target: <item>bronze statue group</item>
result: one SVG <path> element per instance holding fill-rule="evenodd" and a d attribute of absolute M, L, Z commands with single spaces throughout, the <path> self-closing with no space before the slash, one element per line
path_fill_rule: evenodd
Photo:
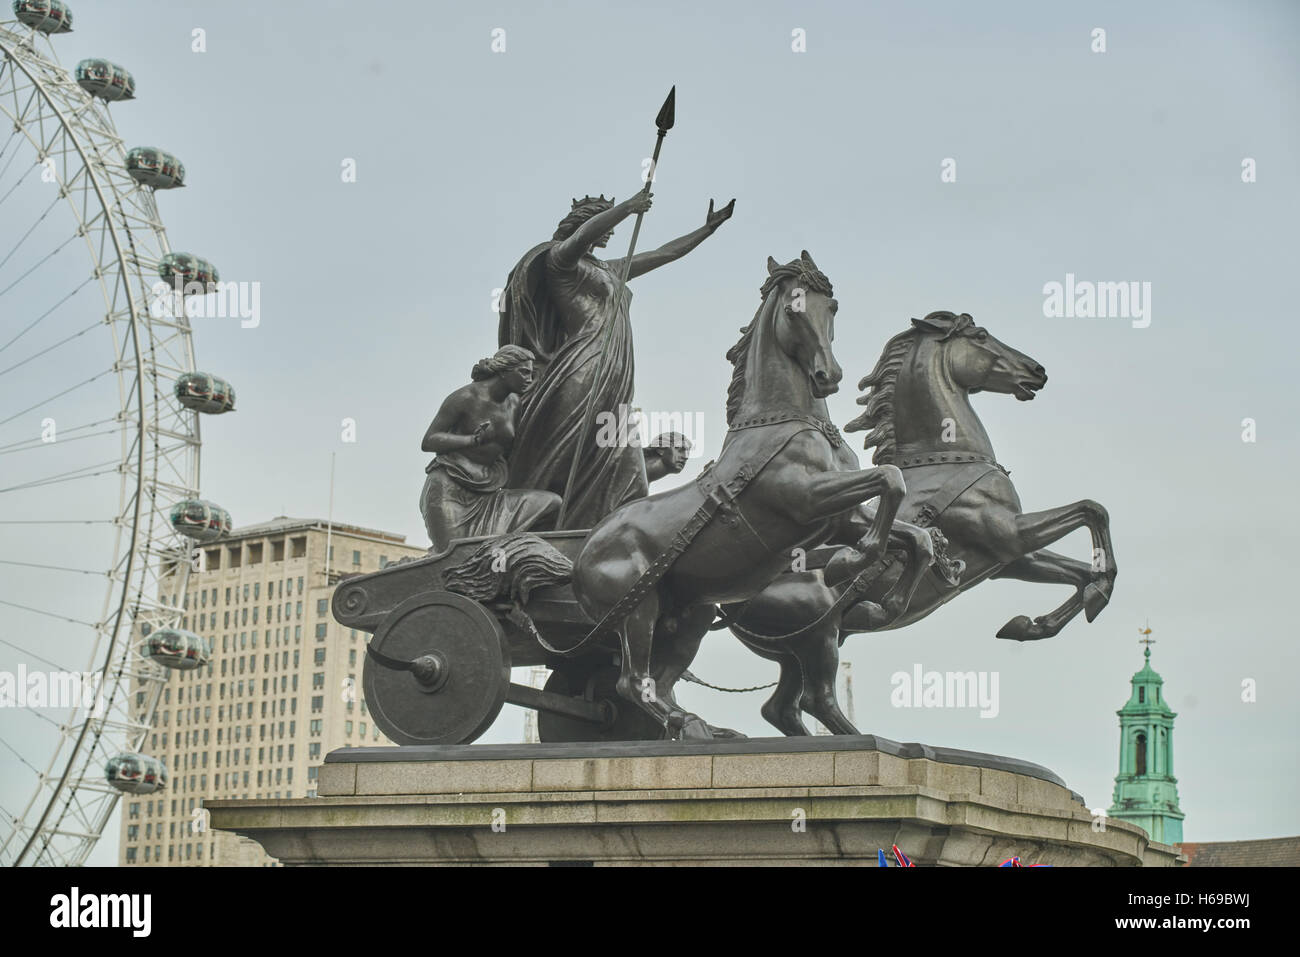
<path fill-rule="evenodd" d="M 650 496 L 649 482 L 682 471 L 688 444 L 682 435 L 661 436 L 644 449 L 636 442 L 599 442 L 593 414 L 631 407 L 634 376 L 631 294 L 625 282 L 688 254 L 732 216 L 734 201 L 717 211 L 710 202 L 704 225 L 652 251 L 615 261 L 597 258 L 618 224 L 653 205 L 648 188 L 619 204 L 600 196 L 576 200 L 549 240 L 529 250 L 510 273 L 500 305 L 499 351 L 474 365 L 469 383 L 446 397 L 424 436 L 422 450 L 434 453 L 419 502 L 435 554 L 454 540 L 562 530 L 589 530 L 572 568 L 572 591 L 594 624 L 586 641 L 608 642 L 620 652 L 617 693 L 677 739 L 707 739 L 725 733 L 680 707 L 672 692 L 709 630 L 726 626 L 751 650 L 780 664 L 780 680 L 762 715 L 785 734 L 807 734 L 801 715 L 809 712 L 835 733 L 856 733 L 834 701 L 839 646 L 848 634 L 905 627 L 986 578 L 1001 577 L 1072 586 L 1073 596 L 1047 615 L 1012 617 L 997 636 L 1022 641 L 1052 637 L 1082 610 L 1090 622 L 1109 600 L 1116 573 L 1106 510 L 1091 500 L 1026 514 L 968 398 L 977 390 L 1031 400 L 1047 380 L 1041 364 L 999 341 L 965 313 L 932 312 L 889 340 L 873 369 L 858 383 L 864 411 L 846 430 L 865 431 L 875 467 L 863 469 L 829 417 L 825 399 L 838 389 L 843 372 L 831 348 L 838 305 L 829 279 L 806 253 L 786 264 L 769 259 L 758 311 L 727 355 L 733 369 L 726 402 L 728 431 L 719 455 L 693 482 Z M 1093 535 L 1093 559 L 1084 563 L 1045 548 L 1080 526 Z"/>

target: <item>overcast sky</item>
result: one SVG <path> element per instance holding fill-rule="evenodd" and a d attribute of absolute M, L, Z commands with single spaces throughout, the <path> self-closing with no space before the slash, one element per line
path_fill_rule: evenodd
<path fill-rule="evenodd" d="M 1028 511 L 1093 497 L 1109 509 L 1120 574 L 1111 606 L 1090 626 L 1080 617 L 1055 639 L 1020 646 L 993 638 L 1009 617 L 1047 613 L 1064 589 L 1016 582 L 987 582 L 907 630 L 847 639 L 858 727 L 889 738 L 1010 755 L 1049 766 L 1094 807 L 1109 806 L 1119 750 L 1116 714 L 1142 661 L 1137 629 L 1149 620 L 1168 701 L 1177 712 L 1174 767 L 1191 842 L 1299 834 L 1295 626 L 1297 321 L 1286 276 L 1295 275 L 1300 129 L 1296 79 L 1300 9 L 1290 3 L 594 3 L 279 2 L 75 2 L 75 32 L 56 41 L 63 64 L 103 55 L 134 71 L 139 99 L 112 109 L 126 143 L 172 150 L 188 167 L 188 188 L 158 195 L 172 247 L 211 258 L 226 279 L 261 283 L 260 326 L 220 318 L 195 322 L 198 365 L 236 385 L 239 411 L 203 422 L 203 492 L 245 526 L 279 515 L 326 516 L 331 452 L 337 454 L 334 518 L 426 540 L 416 501 L 424 478 L 420 439 L 438 405 L 497 344 L 492 291 L 585 192 L 627 197 L 654 142 L 653 118 L 670 86 L 677 84 L 677 125 L 666 140 L 641 249 L 702 225 L 709 200 L 737 200 L 734 219 L 686 259 L 634 282 L 637 405 L 704 416 L 703 452 L 677 481 L 691 480 L 723 440 L 728 348 L 754 312 L 768 254 L 784 263 L 806 248 L 834 283 L 840 309 L 835 350 L 846 376 L 829 409 L 841 425 L 858 413 L 855 384 L 909 319 L 940 308 L 964 312 L 1046 367 L 1051 380 L 1033 404 L 984 393 L 974 403 Z M 927 670 L 998 672 L 1001 711 L 891 708 L 890 676 L 919 664 Z M 1043 286 L 1070 273 L 1080 280 L 1150 282 L 1150 321 L 1045 317 Z M 744 686 L 774 680 L 775 670 L 724 632 L 711 635 L 692 670 L 717 685 Z M 713 723 L 765 735 L 760 694 L 725 695 L 685 685 L 680 698 Z M 3 339 L 79 268 L 12 303 L 0 298 Z M 57 633 L 5 609 L 4 632 L 37 646 Z M 484 741 L 518 740 L 523 713 L 509 706 Z M 0 445 L 38 433 L 39 414 L 0 429 Z M 94 372 L 89 352 L 72 368 L 45 369 L 46 383 Z M 7 249 L 23 218 L 0 206 L 0 245 Z M 1058 549 L 1086 559 L 1088 538 L 1077 532 Z M 357 442 L 341 442 L 342 419 L 356 419 Z M 206 30 L 206 53 L 191 52 L 193 29 Z M 43 205 L 18 193 L 15 206 L 38 214 Z M 956 182 L 940 181 L 944 160 L 956 160 Z M 1242 702 L 1244 680 L 1257 681 L 1257 701 Z M 791 50 L 794 30 L 806 30 L 806 53 Z M 6 549 L 42 546 L 5 533 Z M 1242 182 L 1244 159 L 1254 159 L 1257 182 Z M 1257 441 L 1242 441 L 1245 418 L 1256 420 Z M 346 159 L 356 161 L 356 183 L 341 181 Z M 626 248 L 626 227 L 611 242 L 611 256 Z M 0 389 L 6 410 L 22 399 Z"/>

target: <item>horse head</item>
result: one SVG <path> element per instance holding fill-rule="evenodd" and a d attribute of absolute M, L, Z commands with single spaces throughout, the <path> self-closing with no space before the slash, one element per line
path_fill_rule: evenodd
<path fill-rule="evenodd" d="M 929 314 L 923 319 L 913 319 L 912 324 L 919 334 L 934 336 L 942 345 L 943 361 L 954 384 L 972 393 L 983 391 L 1013 395 L 1020 401 L 1032 400 L 1048 379 L 1045 370 L 1036 360 L 1000 341 L 981 326 L 977 325 L 969 314 L 938 311 Z"/>
<path fill-rule="evenodd" d="M 734 368 L 728 395 L 728 422 L 733 420 L 743 404 L 752 412 L 757 407 L 785 407 L 814 409 L 823 399 L 837 391 L 843 372 L 832 351 L 835 315 L 838 308 L 830 282 L 805 250 L 801 257 L 783 265 L 768 257 L 768 275 L 761 289 L 762 303 L 750 324 L 742 329 L 741 339 L 726 353 Z"/>
<path fill-rule="evenodd" d="M 775 337 L 781 351 L 793 360 L 808 377 L 810 390 L 815 398 L 823 399 L 837 391 L 842 377 L 842 369 L 834 357 L 831 346 L 834 336 L 834 319 L 838 308 L 830 282 L 804 249 L 800 258 L 782 266 L 769 256 L 767 264 L 769 277 L 764 286 L 764 299 L 769 298 L 778 289 L 780 298 L 777 308 L 772 312 Z"/>
<path fill-rule="evenodd" d="M 911 326 L 888 341 L 874 370 L 859 381 L 859 390 L 871 390 L 856 400 L 867 409 L 844 427 L 846 432 L 868 431 L 864 446 L 877 448 L 872 461 L 883 465 L 921 451 L 972 452 L 991 456 L 991 444 L 968 399 L 971 393 L 983 391 L 1012 395 L 1021 400 L 1031 400 L 1048 379 L 1038 361 L 1004 344 L 974 322 L 970 315 L 937 310 L 920 319 L 913 319 Z M 945 437 L 935 423 L 954 423 L 956 438 Z"/>

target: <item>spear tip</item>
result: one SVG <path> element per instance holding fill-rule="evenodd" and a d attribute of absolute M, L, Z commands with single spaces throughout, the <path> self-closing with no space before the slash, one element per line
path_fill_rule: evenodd
<path fill-rule="evenodd" d="M 662 133 L 672 129 L 675 121 L 675 84 L 671 89 L 660 111 L 656 118 L 656 126 Z"/>

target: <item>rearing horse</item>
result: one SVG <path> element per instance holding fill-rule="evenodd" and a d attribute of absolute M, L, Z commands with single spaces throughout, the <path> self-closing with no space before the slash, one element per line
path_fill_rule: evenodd
<path fill-rule="evenodd" d="M 764 717 L 788 735 L 807 734 L 798 712 L 807 709 L 835 733 L 857 733 L 833 699 L 839 645 L 847 634 L 898 628 L 923 618 L 955 596 L 991 577 L 1074 586 L 1075 594 L 1046 616 L 1015 616 L 996 633 L 999 638 L 1023 641 L 1054 637 L 1081 609 L 1091 622 L 1109 601 L 1117 574 L 1106 509 L 1089 499 L 1045 511 L 1024 513 L 1008 472 L 997 463 L 991 442 L 968 398 L 972 392 L 989 391 L 1031 401 L 1048 379 L 1038 362 L 1002 343 L 964 314 L 939 311 L 926 316 L 888 342 L 875 368 L 858 386 L 872 391 L 857 400 L 867 408 L 845 431 L 869 430 L 863 446 L 876 449 L 872 462 L 900 467 L 906 479 L 906 495 L 898 514 L 901 520 L 941 530 L 952 558 L 966 565 L 957 585 L 931 571 L 904 612 L 880 623 L 878 609 L 869 602 L 847 608 L 842 615 L 824 616 L 840 593 L 818 572 L 783 575 L 747 605 L 728 610 L 734 634 L 753 651 L 782 665 L 779 686 L 763 708 Z M 1045 548 L 1079 527 L 1087 527 L 1093 541 L 1093 561 L 1083 563 Z M 814 619 L 819 627 L 793 632 Z M 785 631 L 798 636 L 788 642 L 778 636 Z M 863 555 L 857 566 L 874 560 Z"/>
<path fill-rule="evenodd" d="M 727 400 L 728 431 L 718 459 L 693 483 L 626 504 L 595 525 L 573 566 L 573 589 L 585 610 L 608 631 L 617 632 L 622 651 L 618 695 L 652 715 L 672 737 L 712 738 L 708 724 L 676 705 L 671 687 L 688 666 L 715 615 L 715 603 L 748 600 L 790 565 L 794 550 L 819 545 L 838 534 L 851 536 L 866 563 L 883 554 L 904 490 L 901 471 L 892 464 L 870 469 L 845 468 L 844 443 L 828 417 L 824 398 L 836 391 L 843 373 L 831 350 L 836 309 L 831 284 L 805 251 L 800 258 L 781 266 L 770 258 L 760 308 L 728 355 L 734 369 Z M 928 534 L 907 542 L 917 571 L 905 588 L 920 582 L 931 558 Z M 878 496 L 880 502 L 866 529 L 846 519 L 858 505 Z"/>

